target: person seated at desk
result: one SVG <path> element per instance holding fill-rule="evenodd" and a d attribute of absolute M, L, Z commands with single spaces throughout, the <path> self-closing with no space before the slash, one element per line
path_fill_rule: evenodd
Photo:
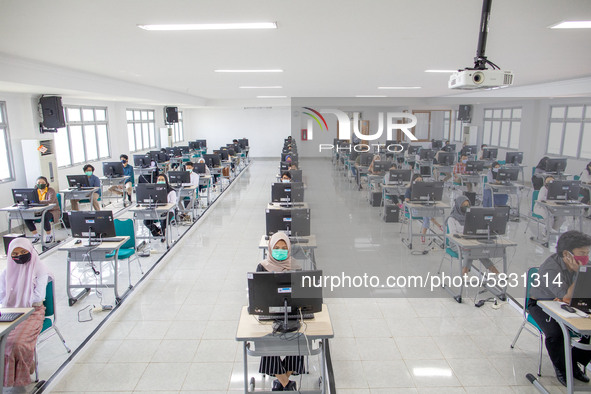
<path fill-rule="evenodd" d="M 4 359 L 4 387 L 20 387 L 29 385 L 32 381 L 30 376 L 35 370 L 35 364 L 34 355 L 37 339 L 41 331 L 45 317 L 45 307 L 43 303 L 46 293 L 47 284 L 51 275 L 48 269 L 40 259 L 37 252 L 29 240 L 25 238 L 17 238 L 10 243 L 7 258 L 6 268 L 0 274 L 0 300 L 3 308 L 34 308 L 33 313 L 9 333 L 6 341 Z"/>
<path fill-rule="evenodd" d="M 453 234 L 463 234 L 467 210 L 470 206 L 470 200 L 465 196 L 458 196 L 454 202 L 454 206 L 450 215 L 447 219 L 446 223 L 449 235 L 453 236 Z M 480 261 L 490 272 L 498 274 L 499 272 L 490 259 L 486 258 L 481 258 Z M 467 275 L 471 268 L 473 259 L 465 259 L 462 262 L 462 275 Z M 452 250 L 457 251 L 454 244 L 451 245 Z"/>
<path fill-rule="evenodd" d="M 298 170 L 298 166 L 294 163 L 293 163 L 289 166 L 288 170 Z"/>
<path fill-rule="evenodd" d="M 127 202 L 124 197 L 124 208 L 131 204 L 131 198 L 133 190 L 134 182 L 134 172 L 133 168 L 129 163 L 129 159 L 127 155 L 121 153 L 120 158 L 123 167 L 123 171 L 125 178 L 122 185 L 114 185 L 109 188 L 110 192 L 123 196 L 124 192 L 123 191 L 124 189 L 127 196 Z"/>
<path fill-rule="evenodd" d="M 546 163 L 549 158 L 549 157 L 544 156 L 539 162 L 536 166 L 534 172 L 531 179 L 534 190 L 539 190 L 543 187 L 544 183 L 543 173 L 544 175 L 546 170 Z"/>
<path fill-rule="evenodd" d="M 440 164 L 439 156 L 441 152 L 446 153 L 447 153 L 444 149 L 443 147 L 442 149 L 437 152 L 434 159 L 434 164 Z M 447 182 L 451 177 L 452 179 L 452 172 L 446 172 L 440 171 L 438 172 L 445 175 L 443 182 Z"/>
<path fill-rule="evenodd" d="M 278 356 L 262 356 L 260 362 L 259 373 L 277 377 L 273 382 L 272 391 L 296 391 L 296 382 L 288 380 L 290 376 L 296 374 L 305 374 L 304 356 L 287 356 L 282 359 Z M 279 272 L 292 271 L 291 244 L 287 235 L 280 231 L 271 236 L 268 243 L 267 257 L 257 267 L 256 272 Z"/>
<path fill-rule="evenodd" d="M 580 266 L 588 264 L 591 245 L 591 237 L 578 231 L 568 231 L 561 235 L 557 242 L 556 253 L 548 257 L 541 265 L 538 272 L 539 278 L 549 278 L 545 280 L 539 280 L 539 286 L 532 286 L 528 303 L 528 311 L 545 335 L 545 345 L 555 370 L 557 379 L 563 386 L 567 386 L 564 341 L 563 334 L 559 324 L 545 313 L 541 307 L 537 305 L 537 301 L 552 300 L 570 303 L 572 298 L 576 274 Z M 585 382 L 589 382 L 589 378 L 585 373 L 585 368 L 591 359 L 591 351 L 573 348 L 572 355 L 573 375 L 575 379 Z M 585 335 L 579 342 L 589 345 L 589 337 Z"/>
<path fill-rule="evenodd" d="M 443 233 L 443 226 L 434 218 L 426 217 L 422 217 L 422 228 L 421 233 L 422 231 L 423 236 L 421 236 L 421 243 L 425 243 L 425 235 L 430 227 L 431 222 L 439 228 Z M 410 186 L 407 189 L 405 193 L 405 201 L 410 201 L 412 193 L 412 187 L 415 182 L 423 182 L 423 177 L 419 174 L 414 174 L 411 180 Z M 408 219 L 412 221 L 412 216 Z M 410 211 L 409 214 L 410 216 Z"/>
<path fill-rule="evenodd" d="M 492 193 L 490 188 L 485 188 L 483 196 L 483 207 L 499 206 L 503 206 L 507 205 L 509 197 L 507 194 L 502 194 L 494 193 L 494 206 L 493 203 Z M 492 163 L 491 167 L 488 171 L 487 176 L 487 182 L 490 184 L 502 184 L 497 179 L 498 172 L 501 167 L 500 163 L 496 161 Z"/>
<path fill-rule="evenodd" d="M 204 175 L 207 176 L 211 176 L 211 172 L 209 168 L 206 164 Z M 205 164 L 205 159 L 203 158 L 199 158 L 197 161 L 198 164 Z M 206 185 L 201 185 L 200 184 L 199 189 L 200 192 L 204 190 L 209 186 Z"/>
<path fill-rule="evenodd" d="M 368 173 L 371 175 L 383 175 L 383 172 L 378 172 L 374 170 L 374 163 L 381 160 L 381 158 L 379 154 L 375 154 L 377 155 L 374 155 L 370 164 L 368 168 Z"/>
<path fill-rule="evenodd" d="M 580 181 L 584 184 L 591 185 L 591 163 L 590 161 L 580 175 Z M 583 197 L 581 200 L 582 203 L 589 205 L 591 205 L 590 190 L 587 188 L 581 188 L 580 192 Z M 591 219 L 591 214 L 586 218 Z M 589 211 L 587 208 L 587 214 Z"/>
<path fill-rule="evenodd" d="M 292 177 L 290 172 L 288 171 L 284 171 L 281 176 L 281 182 L 284 183 L 289 183 L 292 181 Z"/>
<path fill-rule="evenodd" d="M 233 150 L 234 148 L 235 152 L 240 153 L 242 150 L 239 143 L 237 139 L 233 139 Z"/>
<path fill-rule="evenodd" d="M 544 179 L 544 185 L 539 191 L 537 200 L 533 210 L 534 214 L 544 217 L 548 214 L 547 210 L 539 202 L 547 200 L 548 188 L 549 184 L 554 181 L 554 177 L 549 176 Z M 559 232 L 562 225 L 565 222 L 566 218 L 562 216 L 553 216 L 548 220 L 553 231 Z M 545 231 L 549 231 L 546 228 Z"/>
<path fill-rule="evenodd" d="M 100 207 L 98 200 L 102 194 L 101 185 L 100 179 L 94 174 L 95 168 L 90 164 L 86 164 L 83 168 L 84 173 L 88 178 L 88 182 L 90 187 L 98 187 L 98 190 L 93 193 L 92 197 L 93 199 L 91 203 L 94 208 L 94 210 L 99 211 Z M 70 200 L 71 208 L 74 212 L 79 210 L 79 200 L 74 199 Z"/>
<path fill-rule="evenodd" d="M 459 184 L 463 183 L 462 182 L 460 175 L 466 174 L 466 164 L 468 160 L 468 156 L 464 154 L 462 154 L 460 161 L 458 161 L 455 165 L 453 170 L 454 178 L 454 182 Z M 467 186 L 467 192 L 472 192 L 473 186 L 472 182 L 467 182 L 463 184 Z"/>
<path fill-rule="evenodd" d="M 46 243 L 53 242 L 54 238 L 52 232 L 51 221 L 57 221 L 61 216 L 61 212 L 59 207 L 59 203 L 57 199 L 57 194 L 55 190 L 51 188 L 46 177 L 42 176 L 37 178 L 36 185 L 39 203 L 47 205 L 51 204 L 55 204 L 54 208 L 47 212 L 45 214 L 43 226 L 46 233 Z M 41 240 L 41 236 L 37 231 L 34 219 L 28 219 L 24 221 L 26 226 L 32 233 L 34 237 L 32 243 L 37 243 Z"/>
<path fill-rule="evenodd" d="M 164 237 L 165 235 L 167 223 L 166 213 L 161 215 L 162 219 L 158 220 L 160 222 L 160 226 L 157 226 L 155 220 L 144 220 L 144 224 L 151 232 L 152 236 L 157 237 Z M 168 193 L 167 198 L 167 203 L 177 204 L 177 196 L 176 191 L 169 185 L 168 178 L 164 174 L 160 174 L 157 179 L 157 184 L 165 184 Z M 172 212 L 168 212 L 169 218 L 172 218 L 175 214 Z M 165 242 L 165 238 L 161 238 L 161 242 Z"/>

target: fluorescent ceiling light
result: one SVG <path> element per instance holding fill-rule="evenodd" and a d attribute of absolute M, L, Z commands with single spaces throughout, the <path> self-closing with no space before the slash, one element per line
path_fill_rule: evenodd
<path fill-rule="evenodd" d="M 428 69 L 430 70 L 425 70 L 425 72 L 430 73 L 453 73 L 458 71 L 456 70 L 444 70 L 432 69 Z"/>
<path fill-rule="evenodd" d="M 217 69 L 219 70 L 214 70 L 214 72 L 223 73 L 279 73 L 284 71 L 280 69 Z"/>
<path fill-rule="evenodd" d="M 389 96 L 383 95 L 357 95 L 354 97 L 361 98 L 384 98 Z"/>
<path fill-rule="evenodd" d="M 240 30 L 263 29 L 276 29 L 278 25 L 274 22 L 262 22 L 260 23 L 221 23 L 199 24 L 158 24 L 138 25 L 136 26 L 142 29 L 152 31 L 184 31 L 207 30 Z"/>
<path fill-rule="evenodd" d="M 378 89 L 385 90 L 406 90 L 417 89 L 421 89 L 421 87 L 417 86 L 401 87 L 403 86 L 398 87 L 394 86 L 395 87 L 389 87 L 385 86 L 387 87 L 378 87 Z"/>
<path fill-rule="evenodd" d="M 280 89 L 283 87 L 281 86 L 241 86 L 238 88 L 243 89 Z"/>
<path fill-rule="evenodd" d="M 257 98 L 263 99 L 278 98 L 287 98 L 287 96 L 257 96 Z"/>
<path fill-rule="evenodd" d="M 549 26 L 549 28 L 554 29 L 572 29 L 591 28 L 591 21 L 564 21 L 553 25 Z"/>

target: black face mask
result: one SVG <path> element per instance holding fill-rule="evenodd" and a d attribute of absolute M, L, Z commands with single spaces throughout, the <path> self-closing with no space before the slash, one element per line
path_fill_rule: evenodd
<path fill-rule="evenodd" d="M 37 188 L 41 190 L 44 190 L 47 186 L 47 184 L 37 184 Z"/>
<path fill-rule="evenodd" d="M 17 264 L 24 264 L 28 263 L 31 259 L 31 253 L 28 252 L 28 253 L 23 254 L 18 256 L 12 257 L 13 261 Z"/>

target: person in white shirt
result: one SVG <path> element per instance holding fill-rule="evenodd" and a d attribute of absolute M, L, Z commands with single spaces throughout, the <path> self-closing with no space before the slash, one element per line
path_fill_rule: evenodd
<path fill-rule="evenodd" d="M 199 184 L 199 174 L 195 172 L 194 171 L 194 164 L 190 161 L 185 163 L 185 167 L 186 171 L 190 172 L 190 180 L 191 186 L 198 186 Z"/>
<path fill-rule="evenodd" d="M 547 210 L 538 202 L 547 200 L 548 190 L 548 185 L 555 180 L 553 176 L 549 176 L 544 179 L 544 184 L 539 191 L 538 196 L 533 212 L 535 214 L 543 217 L 544 218 L 547 214 Z M 565 217 L 552 216 L 550 219 L 550 225 L 553 230 L 558 232 L 565 221 Z"/>

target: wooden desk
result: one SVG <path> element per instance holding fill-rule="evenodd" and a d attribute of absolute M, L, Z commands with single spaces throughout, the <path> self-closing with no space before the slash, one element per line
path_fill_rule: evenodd
<path fill-rule="evenodd" d="M 105 200 L 107 199 L 111 200 L 113 199 L 118 200 L 120 196 L 111 194 L 109 196 L 107 193 L 112 186 L 124 186 L 125 180 L 129 177 L 124 176 L 122 177 L 100 177 L 101 184 L 102 200 L 102 207 L 106 207 Z M 125 190 L 122 190 L 123 194 L 122 196 L 122 200 L 125 201 L 125 197 L 126 195 Z"/>
<path fill-rule="evenodd" d="M 169 226 L 170 228 L 170 218 L 168 213 L 174 210 L 177 205 L 172 203 L 167 203 L 166 205 L 158 206 L 150 208 L 137 205 L 129 210 L 131 212 L 134 214 L 134 221 L 137 225 L 137 221 L 150 220 L 158 221 L 162 220 L 166 220 L 167 228 L 164 237 L 166 242 L 166 246 L 168 249 L 170 244 L 169 240 L 171 232 Z M 136 239 L 159 239 L 162 237 L 146 236 L 137 236 L 136 234 Z M 164 219 L 161 215 L 165 214 Z"/>
<path fill-rule="evenodd" d="M 81 200 L 88 199 L 90 202 L 90 210 L 94 210 L 93 203 L 94 195 L 99 189 L 99 187 L 88 187 L 90 188 L 74 189 L 66 189 L 58 191 L 63 195 L 62 211 L 66 211 L 66 200 Z"/>
<path fill-rule="evenodd" d="M 5 366 L 4 363 L 4 358 L 6 341 L 9 333 L 13 330 L 21 323 L 25 321 L 33 312 L 35 308 L 0 308 L 0 313 L 25 313 L 13 322 L 1 322 L 0 325 L 0 382 L 0 394 L 3 392 L 3 383 Z"/>
<path fill-rule="evenodd" d="M 550 225 L 550 217 L 554 216 L 559 217 L 572 217 L 575 224 L 578 219 L 579 225 L 579 231 L 583 233 L 583 221 L 585 210 L 590 207 L 584 203 L 562 204 L 556 201 L 548 200 L 541 201 L 539 200 L 535 202 L 540 205 L 547 211 L 543 218 L 546 228 L 546 235 L 544 240 L 537 239 L 538 242 L 542 241 L 543 245 L 547 247 L 549 243 L 550 235 L 552 228 Z"/>
<path fill-rule="evenodd" d="M 412 249 L 413 237 L 418 236 L 423 236 L 438 239 L 442 242 L 444 233 L 439 234 L 434 232 L 425 234 L 419 233 L 413 233 L 413 217 L 420 217 L 421 219 L 424 217 L 434 218 L 439 217 L 445 217 L 445 209 L 449 209 L 450 206 L 440 201 L 429 204 L 413 201 L 404 201 L 404 213 L 409 215 L 406 222 L 407 228 L 407 238 L 402 238 L 402 242 L 410 249 Z"/>
<path fill-rule="evenodd" d="M 43 246 L 46 246 L 45 238 L 44 220 L 46 213 L 55 208 L 55 204 L 48 204 L 25 208 L 21 206 L 11 206 L 3 208 L 0 208 L 0 211 L 8 212 L 8 233 L 12 233 L 12 220 L 16 220 L 21 219 L 23 222 L 23 226 L 25 220 L 41 220 L 41 242 Z M 60 218 L 53 218 L 55 224 L 58 222 Z"/>

